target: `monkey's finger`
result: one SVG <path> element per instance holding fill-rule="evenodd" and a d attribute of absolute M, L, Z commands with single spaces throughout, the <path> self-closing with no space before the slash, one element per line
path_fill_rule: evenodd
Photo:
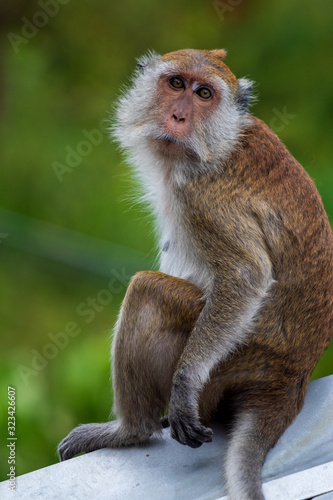
<path fill-rule="evenodd" d="M 171 431 L 171 437 L 180 443 L 180 444 L 189 446 L 192 448 L 196 448 L 201 447 L 202 443 L 195 440 L 193 440 L 187 436 L 181 427 L 177 427 L 179 428 L 173 428 Z"/>
<path fill-rule="evenodd" d="M 196 440 L 192 440 L 186 433 L 185 429 L 181 422 L 178 425 L 174 426 L 172 426 L 171 431 L 171 437 L 176 440 L 181 444 L 190 446 L 192 448 L 196 448 L 201 447 L 202 443 Z"/>
<path fill-rule="evenodd" d="M 181 420 L 171 426 L 171 436 L 182 444 L 187 445 L 193 448 L 199 447 L 205 442 L 211 442 L 212 440 L 213 431 L 211 429 L 204 426 L 196 422 L 190 422 L 185 420 Z"/>
<path fill-rule="evenodd" d="M 213 433 L 212 429 L 206 427 L 199 424 L 198 424 L 194 427 L 190 427 L 192 428 L 186 430 L 188 430 L 187 436 L 188 438 L 186 444 L 192 447 L 194 446 L 191 446 L 191 442 L 199 443 L 199 447 L 201 444 L 211 442 L 212 440 Z"/>

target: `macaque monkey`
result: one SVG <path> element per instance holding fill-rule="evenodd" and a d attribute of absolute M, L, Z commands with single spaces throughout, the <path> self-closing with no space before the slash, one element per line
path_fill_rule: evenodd
<path fill-rule="evenodd" d="M 309 176 L 268 126 L 247 112 L 253 86 L 247 79 L 237 79 L 223 61 L 225 50 L 180 50 L 163 56 L 153 53 L 140 59 L 132 86 L 119 100 L 114 135 L 128 155 L 137 172 L 145 194 L 156 216 L 160 251 L 160 271 L 138 272 L 130 282 L 115 329 L 112 351 L 115 421 L 82 425 L 73 430 L 59 445 L 60 458 L 65 460 L 81 452 L 132 445 L 146 441 L 153 434 L 169 424 L 171 436 L 182 444 L 195 448 L 213 440 L 213 434 L 208 425 L 216 417 L 228 423 L 229 441 L 225 463 L 225 476 L 230 500 L 262 500 L 261 471 L 266 455 L 301 409 L 311 373 L 333 334 L 333 234 L 320 197 Z"/>

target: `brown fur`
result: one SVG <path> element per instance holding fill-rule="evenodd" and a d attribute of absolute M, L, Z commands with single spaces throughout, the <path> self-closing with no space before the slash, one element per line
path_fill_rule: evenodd
<path fill-rule="evenodd" d="M 212 440 L 212 431 L 204 426 L 221 411 L 229 416 L 232 433 L 226 467 L 231 499 L 254 500 L 264 499 L 260 484 L 260 471 L 267 453 L 301 409 L 311 373 L 333 334 L 333 237 L 331 228 L 319 195 L 309 176 L 270 129 L 258 119 L 253 118 L 242 131 L 237 147 L 212 170 L 178 185 L 173 181 L 172 162 L 167 163 L 169 171 L 165 172 L 164 182 L 172 192 L 181 216 L 179 223 L 213 278 L 204 291 L 192 282 L 155 271 L 145 271 L 134 276 L 128 288 L 117 327 L 113 350 L 113 378 L 115 405 L 118 420 L 102 424 L 90 424 L 74 429 L 58 448 L 63 460 L 83 451 L 91 451 L 105 446 L 114 447 L 142 442 L 161 427 L 160 417 L 168 410 L 172 436 L 182 443 L 195 447 Z M 210 102 L 199 102 L 191 86 L 199 76 L 199 83 L 211 82 L 211 76 L 222 78 L 235 93 L 239 82 L 223 62 L 225 51 L 197 51 L 187 50 L 164 55 L 162 60 L 177 62 L 178 74 L 188 82 L 181 91 L 170 88 L 166 74 L 160 78 L 157 96 L 158 105 L 149 110 L 152 121 L 158 112 L 169 136 L 180 139 L 192 134 L 200 120 L 207 120 L 222 98 L 217 90 Z M 170 159 L 184 155 L 187 159 L 186 144 L 165 140 L 158 153 Z"/>
<path fill-rule="evenodd" d="M 237 87 L 237 80 L 235 76 L 228 67 L 222 60 L 226 55 L 226 51 L 222 49 L 220 50 L 207 51 L 201 50 L 181 50 L 166 54 L 163 56 L 163 60 L 168 61 L 176 62 L 180 64 L 182 68 L 182 72 L 185 73 L 188 71 L 193 72 L 193 67 L 197 68 L 203 74 L 206 79 L 211 75 L 222 77 L 234 91 Z"/>

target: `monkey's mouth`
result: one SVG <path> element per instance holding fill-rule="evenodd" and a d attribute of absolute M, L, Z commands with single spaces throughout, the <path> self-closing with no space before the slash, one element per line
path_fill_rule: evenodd
<path fill-rule="evenodd" d="M 183 141 L 174 136 L 167 133 L 160 133 L 162 134 L 157 134 L 153 136 L 153 141 L 159 152 L 164 155 L 169 156 L 177 155 L 178 156 L 182 154 L 186 153 L 189 148 L 185 141 Z"/>
<path fill-rule="evenodd" d="M 169 144 L 174 144 L 185 147 L 185 143 L 180 140 L 168 134 L 163 134 L 156 136 L 156 140 L 157 139 L 164 142 L 166 145 Z"/>
<path fill-rule="evenodd" d="M 189 141 L 185 141 L 178 138 L 168 133 L 163 132 L 159 134 L 155 134 L 151 136 L 151 144 L 155 152 L 159 155 L 161 155 L 165 158 L 174 159 L 178 159 L 191 157 L 196 154 Z"/>
<path fill-rule="evenodd" d="M 166 137 L 164 140 L 168 142 L 176 144 L 180 144 L 180 141 L 174 138 L 170 137 Z"/>

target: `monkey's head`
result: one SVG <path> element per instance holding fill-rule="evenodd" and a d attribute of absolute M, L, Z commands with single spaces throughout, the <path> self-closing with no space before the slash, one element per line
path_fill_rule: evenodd
<path fill-rule="evenodd" d="M 237 144 L 242 130 L 250 121 L 247 109 L 252 89 L 251 83 L 245 79 L 237 79 L 223 61 L 226 54 L 226 50 L 192 50 L 188 49 L 169 53 L 162 56 L 155 53 L 150 53 L 139 60 L 138 67 L 133 79 L 133 85 L 120 99 L 117 111 L 117 123 L 114 129 L 114 135 L 123 147 L 128 150 L 135 163 L 142 169 L 153 153 L 155 165 L 171 160 L 173 165 L 181 166 L 183 176 L 186 170 L 192 175 L 221 164 Z"/>

